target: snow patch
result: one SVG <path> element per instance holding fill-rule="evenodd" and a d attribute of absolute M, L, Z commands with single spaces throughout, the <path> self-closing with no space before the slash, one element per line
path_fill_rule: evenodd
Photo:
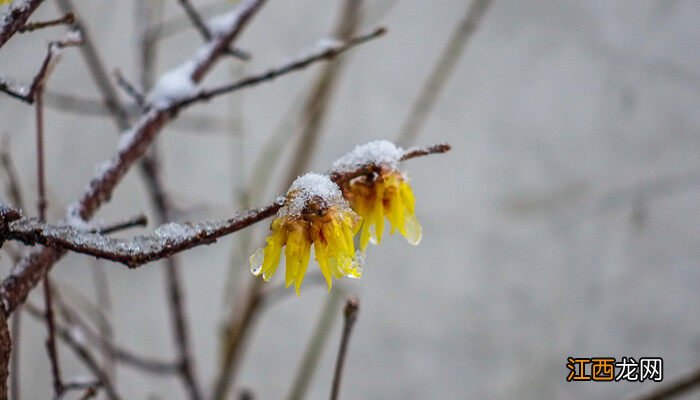
<path fill-rule="evenodd" d="M 342 173 L 355 171 L 363 167 L 370 165 L 376 165 L 386 167 L 392 169 L 398 169 L 398 165 L 405 152 L 402 148 L 386 140 L 377 140 L 361 145 L 356 146 L 353 150 L 338 159 L 333 163 L 332 172 Z"/>
<path fill-rule="evenodd" d="M 312 173 L 308 173 L 297 178 L 292 184 L 287 193 L 287 200 L 282 208 L 278 211 L 278 216 L 300 216 L 310 201 L 317 199 L 322 200 L 327 206 L 338 205 L 347 206 L 340 189 L 327 175 Z"/>
<path fill-rule="evenodd" d="M 197 85 L 192 81 L 191 77 L 196 65 L 195 61 L 190 60 L 162 74 L 153 88 L 146 97 L 147 102 L 153 106 L 160 109 L 169 107 L 172 103 L 187 97 L 195 93 L 197 89 Z"/>

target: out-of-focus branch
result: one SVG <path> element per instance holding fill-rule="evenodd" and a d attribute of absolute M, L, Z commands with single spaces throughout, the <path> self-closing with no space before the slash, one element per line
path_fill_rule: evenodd
<path fill-rule="evenodd" d="M 142 90 L 138 89 L 130 82 L 124 77 L 119 69 L 114 70 L 114 75 L 117 83 L 132 99 L 137 106 L 141 108 L 145 107 L 145 96 Z"/>
<path fill-rule="evenodd" d="M 6 175 L 8 180 L 7 190 L 10 200 L 15 207 L 23 208 L 24 204 L 17 172 L 11 157 L 9 136 L 3 135 L 0 141 L 0 164 Z"/>
<path fill-rule="evenodd" d="M 290 393 L 287 398 L 289 400 L 300 400 L 304 398 L 323 350 L 325 348 L 333 322 L 336 318 L 342 296 L 336 289 L 329 293 L 323 308 L 318 322 L 314 329 L 313 334 L 299 366 L 296 371 L 296 375 Z"/>
<path fill-rule="evenodd" d="M 332 386 L 330 400 L 338 400 L 342 374 L 350 336 L 355 324 L 359 310 L 359 302 L 357 298 L 349 298 L 346 302 L 343 312 L 344 318 L 344 322 L 340 346 L 337 359 Z"/>
<path fill-rule="evenodd" d="M 41 29 L 54 26 L 67 24 L 69 25 L 75 23 L 75 14 L 72 12 L 68 12 L 62 17 L 56 19 L 44 21 L 34 22 L 27 23 L 17 31 L 21 33 L 31 32 L 35 30 Z"/>
<path fill-rule="evenodd" d="M 108 375 L 100 365 L 97 358 L 83 342 L 82 338 L 76 332 L 58 324 L 56 332 L 58 336 L 75 354 L 82 362 L 84 366 L 88 369 L 101 384 L 104 387 L 105 393 L 110 400 L 117 400 L 121 399 Z M 26 309 L 29 314 L 38 318 L 43 318 L 43 311 L 31 304 L 27 304 L 22 308 Z"/>
<path fill-rule="evenodd" d="M 44 0 L 27 0 L 25 1 L 18 1 L 13 4 L 10 4 L 8 12 L 4 15 L 0 15 L 0 48 L 16 33 L 23 27 L 25 26 L 28 19 L 32 14 Z"/>
<path fill-rule="evenodd" d="M 15 98 L 23 101 L 29 104 L 33 104 L 36 99 L 37 92 L 41 89 L 62 49 L 66 47 L 75 46 L 82 44 L 82 40 L 79 36 L 75 38 L 75 35 L 69 34 L 65 39 L 58 41 L 51 42 L 48 47 L 47 53 L 38 72 L 29 87 L 20 86 L 7 79 L 0 77 L 0 90 Z"/>
<path fill-rule="evenodd" d="M 73 327 L 80 330 L 84 334 L 87 339 L 105 349 L 118 361 L 128 366 L 156 375 L 165 375 L 176 374 L 179 368 L 178 364 L 174 362 L 158 360 L 138 355 L 131 351 L 118 346 L 106 337 L 99 334 L 72 309 L 60 296 L 56 296 L 56 305 L 59 313 L 65 321 L 66 326 L 65 328 L 69 330 Z"/>
<path fill-rule="evenodd" d="M 439 95 L 453 71 L 471 37 L 476 30 L 485 13 L 493 0 L 473 0 L 469 6 L 463 19 L 457 26 L 448 43 L 433 69 L 411 109 L 406 120 L 401 129 L 397 143 L 404 146 L 412 144 L 424 125 L 434 106 Z"/>
<path fill-rule="evenodd" d="M 102 101 L 90 98 L 81 97 L 64 93 L 46 90 L 45 95 L 45 106 L 54 110 L 86 116 L 103 117 L 113 117 L 112 113 L 104 106 Z M 224 134 L 219 132 L 225 130 L 226 123 L 223 119 L 213 115 L 194 115 L 188 114 L 181 116 L 171 124 L 172 129 L 192 134 Z M 131 115 L 136 115 L 140 111 L 138 107 L 130 106 L 125 109 Z"/>
<path fill-rule="evenodd" d="M 192 24 L 206 42 L 212 40 L 212 33 L 192 3 L 188 0 L 177 0 L 182 7 Z M 247 60 L 250 59 L 250 54 L 242 50 L 231 48 L 227 48 L 226 53 L 243 60 Z"/>
<path fill-rule="evenodd" d="M 316 147 L 324 123 L 331 97 L 343 67 L 343 59 L 341 58 L 332 63 L 326 64 L 316 79 L 305 103 L 302 115 L 303 121 L 302 132 L 295 150 L 288 176 L 285 180 L 286 184 L 291 184 L 297 176 L 297 171 L 306 171 L 309 165 Z M 355 33 L 359 24 L 362 4 L 362 0 L 345 0 L 333 35 L 335 39 L 343 42 L 351 40 Z"/>
<path fill-rule="evenodd" d="M 12 348 L 12 342 L 6 316 L 4 310 L 0 309 L 0 400 L 8 400 L 8 386 L 7 384 L 10 371 L 9 367 Z M 12 372 L 16 374 L 17 370 Z"/>
<path fill-rule="evenodd" d="M 83 46 L 81 46 L 81 51 L 89 69 L 103 97 L 105 107 L 115 114 L 119 116 L 116 120 L 118 128 L 122 131 L 128 129 L 128 115 L 126 113 L 116 90 L 111 84 L 109 76 L 105 69 L 91 35 L 84 26 L 79 15 L 75 10 L 76 9 L 71 0 L 56 0 L 59 6 L 64 13 L 73 12 L 78 16 L 73 24 L 73 28 L 81 32 L 83 40 Z"/>
<path fill-rule="evenodd" d="M 259 74 L 252 75 L 239 81 L 216 88 L 202 90 L 195 94 L 182 99 L 177 103 L 182 106 L 188 105 L 196 102 L 205 101 L 217 96 L 235 91 L 269 81 L 281 76 L 307 67 L 316 62 L 324 60 L 332 59 L 353 47 L 379 37 L 386 33 L 386 28 L 377 28 L 367 34 L 361 35 L 343 43 L 329 43 L 310 55 L 305 56 L 290 62 L 280 67 L 275 68 Z"/>

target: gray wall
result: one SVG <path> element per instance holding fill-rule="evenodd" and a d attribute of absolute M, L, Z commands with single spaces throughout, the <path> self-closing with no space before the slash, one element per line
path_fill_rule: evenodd
<path fill-rule="evenodd" d="M 346 284 L 361 300 L 362 310 L 352 342 L 342 389 L 346 399 L 575 398 L 623 397 L 652 388 L 649 384 L 564 383 L 566 356 L 664 356 L 666 379 L 681 375 L 696 366 L 700 340 L 697 307 L 699 303 L 700 149 L 700 56 L 700 4 L 692 1 L 500 1 L 495 2 L 456 70 L 418 142 L 424 144 L 447 141 L 455 147 L 449 154 L 412 161 L 406 166 L 412 177 L 425 239 L 415 249 L 399 237 L 387 237 L 381 246 L 370 248 L 364 278 Z M 312 168 L 324 171 L 334 159 L 357 144 L 377 138 L 394 139 L 424 79 L 468 2 L 401 0 L 381 22 L 391 29 L 387 37 L 352 51 Z M 186 115 L 234 116 L 242 106 L 244 137 L 232 138 L 230 132 L 165 130 L 161 140 L 167 184 L 190 220 L 229 216 L 237 207 L 231 194 L 249 172 L 260 148 L 318 70 L 313 68 L 227 99 L 192 108 Z M 240 382 L 267 400 L 284 397 L 325 297 L 325 290 L 308 285 L 302 293 L 270 308 L 260 321 L 246 356 Z M 48 179 L 52 220 L 80 193 L 98 163 L 112 155 L 118 141 L 111 120 L 47 110 Z M 172 355 L 161 267 L 153 264 L 134 271 L 102 262 L 110 278 L 117 341 L 151 356 Z M 271 1 L 239 42 L 255 56 L 245 69 L 256 72 L 302 52 L 331 30 L 340 1 Z M 182 257 L 199 374 L 208 385 L 217 365 L 218 329 L 225 314 L 221 295 L 234 238 L 227 238 L 214 245 L 193 250 Z M 118 67 L 129 77 L 136 77 L 133 1 L 77 1 L 110 69 Z M 0 100 L 0 130 L 9 133 L 29 204 L 33 204 L 35 191 L 33 109 L 3 96 Z M 22 381 L 25 398 L 45 398 L 50 391 L 42 325 L 25 318 L 22 346 Z M 48 40 L 59 36 L 60 28 L 15 38 L 0 52 L 0 72 L 27 81 L 38 66 Z M 67 49 L 48 86 L 54 91 L 92 97 L 97 93 L 77 50 Z M 91 259 L 71 254 L 56 267 L 53 274 L 69 299 L 92 298 Z M 109 221 L 150 209 L 139 174 L 132 171 L 99 216 Z M 178 398 L 181 386 L 174 380 L 145 377 L 120 368 L 119 378 L 125 398 Z M 161 72 L 184 60 L 199 44 L 199 38 L 191 31 L 163 42 L 157 67 Z M 309 398 L 327 397 L 340 327 L 337 322 Z M 65 350 L 66 376 L 86 374 Z M 207 83 L 229 80 L 230 69 L 223 64 Z M 58 15 L 50 1 L 35 16 L 36 20 Z M 179 13 L 173 2 L 167 2 L 167 15 Z M 241 262 L 242 279 L 252 279 Z M 10 266 L 3 256 L 3 272 Z"/>

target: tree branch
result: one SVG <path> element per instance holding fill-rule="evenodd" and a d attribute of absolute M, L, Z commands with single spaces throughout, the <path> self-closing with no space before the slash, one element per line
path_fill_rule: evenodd
<path fill-rule="evenodd" d="M 344 43 L 330 43 L 311 54 L 290 62 L 284 65 L 259 74 L 253 75 L 236 82 L 213 89 L 202 90 L 195 94 L 179 100 L 178 105 L 185 106 L 196 102 L 208 100 L 216 96 L 228 93 L 269 81 L 291 72 L 305 68 L 314 63 L 319 61 L 332 59 L 350 49 L 358 45 L 379 37 L 386 33 L 386 29 L 380 27 L 367 34 L 356 37 Z"/>
<path fill-rule="evenodd" d="M 45 21 L 33 22 L 28 23 L 20 28 L 17 32 L 23 33 L 32 32 L 32 31 L 49 27 L 66 24 L 70 25 L 75 22 L 75 14 L 71 11 L 72 12 L 67 12 L 64 16 L 56 19 L 50 20 Z"/>
<path fill-rule="evenodd" d="M 211 31 L 193 5 L 189 0 L 178 0 L 189 20 L 205 41 L 209 41 L 212 39 L 212 35 Z M 234 48 L 227 48 L 226 53 L 243 60 L 250 60 L 250 54 L 242 50 Z"/>
<path fill-rule="evenodd" d="M 338 400 L 342 374 L 350 336 L 355 324 L 359 310 L 359 302 L 357 298 L 349 298 L 346 302 L 343 312 L 344 316 L 344 322 L 340 346 L 337 359 L 332 386 L 330 400 Z"/>
<path fill-rule="evenodd" d="M 5 14 L 0 16 L 0 48 L 16 33 L 25 26 L 28 19 L 32 14 L 44 0 L 28 0 L 21 2 L 15 2 L 15 4 L 11 4 L 9 11 Z"/>
<path fill-rule="evenodd" d="M 72 34 L 68 34 L 65 39 L 51 42 L 48 47 L 47 53 L 38 72 L 34 78 L 29 88 L 23 86 L 19 86 L 6 78 L 0 77 L 0 90 L 15 98 L 23 101 L 29 104 L 33 104 L 37 93 L 40 89 L 47 78 L 53 64 L 60 54 L 60 50 L 66 47 L 75 46 L 82 44 L 82 38 L 76 37 Z"/>

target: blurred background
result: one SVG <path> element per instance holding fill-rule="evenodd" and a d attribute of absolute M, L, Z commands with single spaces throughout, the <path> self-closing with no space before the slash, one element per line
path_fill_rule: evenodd
<path fill-rule="evenodd" d="M 451 143 L 451 153 L 407 161 L 424 238 L 416 248 L 397 235 L 386 237 L 381 246 L 369 248 L 364 276 L 358 281 L 343 281 L 345 291 L 360 297 L 360 316 L 351 341 L 343 382 L 343 399 L 454 399 L 629 398 L 653 388 L 653 383 L 565 383 L 567 356 L 664 357 L 664 380 L 682 376 L 699 366 L 700 324 L 698 317 L 700 270 L 700 135 L 700 3 L 691 1 L 495 1 L 486 11 L 413 144 Z M 245 206 L 240 193 L 252 187 L 261 192 L 253 205 L 267 204 L 282 191 L 299 138 L 294 122 L 322 64 L 191 109 L 162 133 L 158 143 L 166 186 L 178 208 L 180 221 L 228 217 Z M 378 25 L 389 27 L 389 34 L 345 54 L 309 169 L 324 172 L 332 161 L 356 145 L 377 139 L 396 140 L 437 60 L 469 7 L 470 1 L 365 0 L 359 33 Z M 94 166 L 114 155 L 118 139 L 113 120 L 71 105 L 59 95 L 98 101 L 99 95 L 78 49 L 66 49 L 48 84 L 46 119 L 47 178 L 50 220 L 57 221 L 96 171 Z M 76 304 L 95 302 L 95 268 L 107 272 L 111 304 L 109 312 L 116 342 L 142 354 L 167 359 L 175 357 L 161 264 L 150 264 L 136 270 L 71 254 L 52 270 L 63 297 Z M 260 245 L 266 221 L 243 249 L 238 233 L 183 254 L 181 261 L 198 376 L 208 390 L 218 369 L 221 326 L 250 280 L 246 255 Z M 291 295 L 265 309 L 251 335 L 235 386 L 249 388 L 261 399 L 285 398 L 328 295 L 321 285 L 306 282 L 300 297 Z M 81 20 L 93 37 L 108 70 L 119 69 L 130 81 L 139 82 L 139 2 L 162 10 L 162 21 L 179 21 L 158 43 L 155 71 L 160 74 L 188 58 L 202 43 L 174 1 L 74 1 Z M 334 31 L 343 1 L 269 1 L 237 43 L 254 56 L 248 63 L 225 58 L 205 83 L 205 87 L 277 65 L 307 51 Z M 34 109 L 7 96 L 0 96 L 0 130 L 8 136 L 28 206 L 36 200 Z M 22 321 L 21 379 L 23 398 L 46 398 L 51 391 L 43 322 L 27 317 Z M 66 28 L 55 28 L 15 37 L 0 52 L 0 73 L 27 83 L 45 55 L 47 41 L 61 37 Z M 154 215 L 142 179 L 134 168 L 97 217 L 111 222 L 141 212 Z M 120 366 L 116 379 L 123 398 L 185 398 L 175 378 L 151 376 Z M 341 328 L 339 309 L 307 397 L 315 399 L 328 396 Z M 66 348 L 60 348 L 65 376 L 89 375 Z M 232 2 L 192 1 L 208 16 L 232 8 Z M 57 17 L 61 10 L 49 0 L 33 16 L 34 21 Z M 260 156 L 274 142 L 282 152 L 262 162 Z M 272 176 L 268 185 L 259 184 L 260 168 Z M 12 266 L 7 256 L 1 258 L 3 277 Z M 29 298 L 41 305 L 40 289 Z"/>

